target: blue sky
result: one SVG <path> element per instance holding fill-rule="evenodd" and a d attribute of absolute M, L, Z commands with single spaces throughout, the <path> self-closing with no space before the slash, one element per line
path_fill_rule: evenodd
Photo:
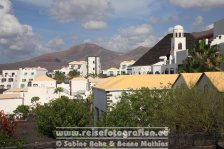
<path fill-rule="evenodd" d="M 151 47 L 162 37 L 172 30 L 172 27 L 178 24 L 184 26 L 186 32 L 202 31 L 211 28 L 214 22 L 224 18 L 224 0 L 137 0 L 10 0 L 0 0 L 0 63 L 8 63 L 23 60 L 49 52 L 60 51 L 85 42 L 95 43 L 107 49 L 124 52 L 131 50 L 139 46 L 144 46 Z"/>

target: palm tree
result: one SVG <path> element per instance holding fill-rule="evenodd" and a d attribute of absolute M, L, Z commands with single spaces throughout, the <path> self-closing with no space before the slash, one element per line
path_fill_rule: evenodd
<path fill-rule="evenodd" d="M 31 99 L 31 103 L 37 103 L 35 102 L 39 101 L 40 98 L 38 97 L 32 97 Z"/>
<path fill-rule="evenodd" d="M 31 106 L 32 110 L 40 104 L 36 102 L 40 100 L 40 98 L 36 96 L 31 98 L 32 108 Z"/>
<path fill-rule="evenodd" d="M 196 72 L 215 71 L 220 71 L 221 69 L 221 65 L 224 61 L 224 56 L 223 56 L 218 52 L 220 51 L 218 47 L 216 46 L 211 46 L 208 44 L 206 44 L 204 40 L 203 40 L 196 44 L 196 45 L 193 49 L 189 50 L 189 54 L 190 56 L 184 61 L 182 66 L 179 68 L 180 72 Z"/>
<path fill-rule="evenodd" d="M 65 90 L 61 87 L 57 87 L 54 91 L 54 93 L 59 94 L 60 99 L 61 97 L 61 93 Z"/>

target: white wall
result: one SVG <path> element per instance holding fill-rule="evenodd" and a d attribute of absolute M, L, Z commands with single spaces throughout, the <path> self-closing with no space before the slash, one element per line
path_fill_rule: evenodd
<path fill-rule="evenodd" d="M 52 87 L 56 88 L 56 81 L 32 81 L 32 86 L 35 87 L 35 86 L 42 87 Z"/>
<path fill-rule="evenodd" d="M 87 63 L 87 67 L 88 75 L 92 74 L 99 75 L 101 71 L 101 67 L 100 58 L 98 57 L 88 57 Z"/>
<path fill-rule="evenodd" d="M 81 73 L 79 74 L 84 77 L 87 76 L 87 62 L 86 62 L 81 63 L 80 61 L 80 64 L 69 64 L 69 69 L 72 70 L 76 70 Z"/>
<path fill-rule="evenodd" d="M 5 89 L 14 88 L 15 83 L 14 83 L 15 81 L 17 76 L 18 70 L 2 70 L 2 75 L 0 75 L 0 88 Z"/>
<path fill-rule="evenodd" d="M 15 84 L 15 88 L 22 88 L 22 86 L 23 85 L 24 87 L 23 88 L 27 88 L 28 87 L 28 83 L 33 81 L 36 78 L 40 76 L 42 76 L 46 75 L 47 71 L 46 69 L 35 67 L 37 68 L 23 68 L 25 69 L 20 68 L 18 72 L 18 74 L 16 78 Z"/>
<path fill-rule="evenodd" d="M 111 107 L 119 101 L 122 94 L 123 90 L 106 91 L 101 89 L 93 88 L 94 102 L 94 124 L 96 124 L 97 119 L 103 114 L 101 113 L 108 111 L 106 110 L 111 110 Z M 98 109 L 98 113 L 97 111 Z"/>
<path fill-rule="evenodd" d="M 146 66 L 135 66 L 131 67 L 132 69 L 132 74 L 147 74 L 151 72 L 152 70 L 152 66 L 150 65 Z"/>
<path fill-rule="evenodd" d="M 77 93 L 78 92 L 85 92 L 89 91 L 90 87 L 89 85 L 89 81 L 86 79 L 84 80 L 71 80 L 71 89 L 72 95 Z"/>
<path fill-rule="evenodd" d="M 105 74 L 107 76 L 117 76 L 119 74 L 119 70 L 117 69 L 106 69 L 108 70 L 103 70 L 103 74 Z"/>
<path fill-rule="evenodd" d="M 40 87 L 29 87 L 28 90 L 29 91 L 25 93 L 24 98 L 24 104 L 27 105 L 31 105 L 31 101 L 32 97 L 38 97 L 41 99 L 37 102 L 40 102 L 42 104 L 47 103 L 51 100 L 59 97 L 58 94 L 54 94 L 54 92 L 55 88 L 48 88 L 44 87 L 46 88 Z"/>
<path fill-rule="evenodd" d="M 0 110 L 2 110 L 6 113 L 4 114 L 12 114 L 15 109 L 20 105 L 22 105 L 23 101 L 23 99 L 0 99 Z"/>

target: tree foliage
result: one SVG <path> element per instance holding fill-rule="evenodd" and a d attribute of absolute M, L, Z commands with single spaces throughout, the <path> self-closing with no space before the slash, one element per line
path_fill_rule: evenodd
<path fill-rule="evenodd" d="M 27 118 L 28 114 L 30 111 L 30 107 L 26 105 L 20 105 L 15 109 L 17 110 L 12 111 L 16 114 L 22 114 L 22 118 L 25 119 Z"/>
<path fill-rule="evenodd" d="M 14 133 L 16 125 L 16 124 L 15 120 L 11 117 L 5 115 L 3 111 L 0 111 L 0 147 L 4 147 L 11 146 L 19 145 L 23 142 L 20 140 L 16 139 L 16 136 L 15 138 Z"/>
<path fill-rule="evenodd" d="M 65 82 L 66 78 L 65 74 L 61 72 L 57 71 L 56 71 L 54 75 L 54 79 L 56 80 L 58 84 Z"/>
<path fill-rule="evenodd" d="M 198 44 L 197 43 L 193 49 L 189 50 L 189 53 L 190 57 L 189 57 L 184 61 L 182 66 L 179 68 L 180 72 L 196 72 L 215 71 L 220 71 L 221 67 L 221 65 L 224 61 L 224 56 L 220 54 L 219 55 L 220 48 L 219 50 L 218 46 L 211 46 L 207 44 L 206 44 L 204 40 L 202 40 Z"/>
<path fill-rule="evenodd" d="M 80 76 L 80 72 L 76 70 L 71 70 L 73 71 L 70 71 L 68 75 L 70 80 L 71 78 L 72 80 L 72 78 Z"/>
<path fill-rule="evenodd" d="M 37 124 L 39 132 L 50 137 L 54 137 L 54 133 L 53 132 L 55 131 L 56 127 L 83 127 L 88 125 L 89 121 L 90 115 L 86 106 L 82 101 L 78 100 L 71 100 L 67 97 L 63 97 L 53 100 L 49 103 L 42 106 L 38 106 L 34 111 L 37 120 Z"/>
<path fill-rule="evenodd" d="M 128 93 L 124 92 L 121 97 L 121 100 L 113 107 L 111 111 L 105 112 L 98 122 L 98 126 L 115 127 L 145 127 L 149 126 L 158 127 L 170 127 L 172 132 L 176 131 L 183 132 L 213 132 L 223 130 L 224 123 L 224 98 L 222 94 L 216 93 L 207 93 L 205 94 L 199 90 L 194 88 L 190 89 L 179 88 L 174 90 L 152 90 L 145 88 L 138 91 L 133 91 Z"/>

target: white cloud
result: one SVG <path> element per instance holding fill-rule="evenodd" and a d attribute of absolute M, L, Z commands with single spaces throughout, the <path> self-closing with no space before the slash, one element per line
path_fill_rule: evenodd
<path fill-rule="evenodd" d="M 103 21 L 89 21 L 85 23 L 82 25 L 85 29 L 97 30 L 104 29 L 107 27 L 107 23 Z"/>
<path fill-rule="evenodd" d="M 88 21 L 93 20 L 101 20 L 105 18 L 107 16 L 108 12 L 112 10 L 110 5 L 109 0 L 66 0 L 54 0 L 52 5 L 50 8 L 51 16 L 58 21 L 63 22 L 68 22 L 73 21 L 77 19 L 86 20 Z"/>
<path fill-rule="evenodd" d="M 202 16 L 199 16 L 195 17 L 193 24 L 193 26 L 200 26 L 204 24 L 204 18 Z"/>
<path fill-rule="evenodd" d="M 210 24 L 210 25 L 203 27 L 202 30 L 204 31 L 214 28 L 214 24 Z"/>
<path fill-rule="evenodd" d="M 101 38 L 94 42 L 106 48 L 118 51 L 122 51 L 131 50 L 138 47 L 139 46 L 145 46 L 150 47 L 154 45 L 157 40 L 158 39 L 154 36 L 152 27 L 151 26 L 146 24 L 141 24 L 143 25 L 131 26 L 130 26 L 124 29 L 121 29 L 118 33 L 118 34 L 110 38 Z"/>
<path fill-rule="evenodd" d="M 65 44 L 64 40 L 61 38 L 56 38 L 54 39 L 53 39 L 49 41 L 48 42 L 46 45 L 46 47 L 51 48 L 49 49 L 59 50 L 63 48 Z"/>
<path fill-rule="evenodd" d="M 111 0 L 111 5 L 114 10 L 114 12 L 112 15 L 113 17 L 120 18 L 143 18 L 147 16 L 148 18 L 148 14 L 153 12 L 159 9 L 163 1 L 157 2 L 159 1 L 153 0 Z"/>
<path fill-rule="evenodd" d="M 25 3 L 34 5 L 44 7 L 48 7 L 52 4 L 53 0 L 16 0 L 24 3 Z"/>
<path fill-rule="evenodd" d="M 151 17 L 150 19 L 150 23 L 157 24 L 169 22 L 174 22 L 180 19 L 179 18 L 178 16 L 168 16 L 170 17 L 159 18 Z"/>
<path fill-rule="evenodd" d="M 9 60 L 6 62 L 12 62 L 18 60 L 22 60 L 44 53 L 52 51 L 51 47 L 49 47 L 45 44 L 40 41 L 38 34 L 34 33 L 32 27 L 32 26 L 25 24 L 20 23 L 19 21 L 13 13 L 10 0 L 1 0 L 0 3 L 1 6 L 0 11 L 0 49 L 1 57 L 5 57 L 4 60 Z"/>
<path fill-rule="evenodd" d="M 209 9 L 210 8 L 220 7 L 224 6 L 224 0 L 170 0 L 171 3 L 178 6 L 185 8 L 189 8 L 196 7 Z"/>
<path fill-rule="evenodd" d="M 168 33 L 173 33 L 173 27 L 169 27 L 168 29 Z"/>

